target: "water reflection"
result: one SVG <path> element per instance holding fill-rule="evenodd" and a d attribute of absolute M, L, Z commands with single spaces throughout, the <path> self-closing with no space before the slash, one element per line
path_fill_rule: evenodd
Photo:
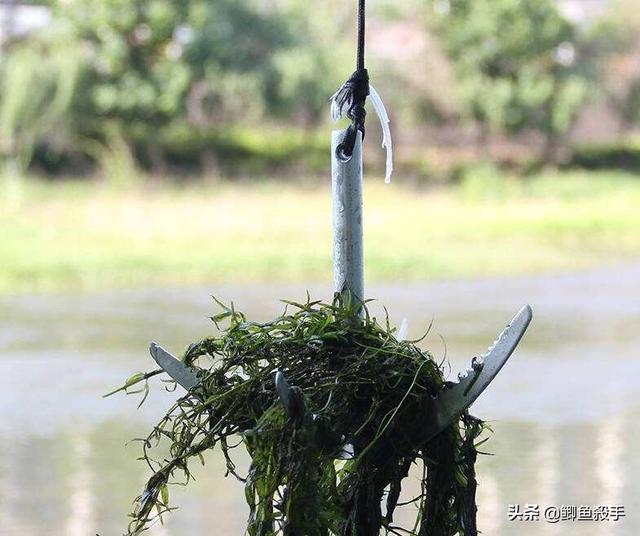
<path fill-rule="evenodd" d="M 603 424 L 598 439 L 595 453 L 596 461 L 596 472 L 599 483 L 600 495 L 599 503 L 617 505 L 625 503 L 624 495 L 625 477 L 626 470 L 622 463 L 625 447 L 625 439 L 623 435 L 625 428 L 624 419 L 619 416 Z M 613 527 L 605 527 L 602 532 L 603 535 L 615 534 Z"/>
<path fill-rule="evenodd" d="M 71 455 L 71 460 L 74 466 L 69 472 L 68 482 L 69 490 L 69 513 L 65 527 L 65 533 L 69 536 L 80 536 L 86 533 L 87 527 L 96 527 L 94 498 L 93 491 L 93 482 L 94 476 L 89 463 L 92 447 L 86 433 L 78 433 L 73 439 L 70 447 Z"/>
<path fill-rule="evenodd" d="M 533 302 L 537 320 L 522 349 L 474 409 L 477 415 L 493 420 L 494 435 L 484 447 L 495 456 L 482 456 L 479 463 L 479 524 L 485 535 L 529 535 L 636 536 L 640 527 L 633 510 L 640 501 L 639 477 L 640 405 L 634 380 L 640 371 L 639 299 L 629 270 L 640 277 L 640 269 L 632 268 L 617 274 L 584 274 L 567 281 L 564 277 L 380 287 L 372 289 L 398 318 L 411 318 L 410 336 L 417 335 L 437 312 L 434 332 L 424 344 L 442 351 L 438 333 L 445 335 L 454 367 L 482 349 L 525 298 Z M 0 309 L 0 372 L 5 380 L 0 399 L 0 536 L 67 536 L 121 534 L 128 523 L 126 516 L 148 473 L 136 459 L 138 446 L 126 442 L 144 433 L 170 403 L 171 394 L 155 391 L 144 409 L 136 412 L 134 400 L 122 397 L 103 400 L 98 396 L 133 370 L 149 365 L 144 350 L 149 341 L 161 335 L 162 342 L 175 351 L 211 330 L 207 317 L 212 310 L 206 289 L 184 291 L 119 293 L 109 295 L 5 298 Z M 154 536 L 242 535 L 247 512 L 241 484 L 224 477 L 224 462 L 213 452 L 188 489 L 173 487 L 170 492 L 180 510 L 150 532 Z M 619 522 L 569 522 L 559 523 L 507 521 L 507 504 L 625 505 L 627 517 Z M 303 295 L 303 287 L 226 288 L 217 294 L 231 297 L 252 316 L 267 319 L 281 308 L 275 298 Z M 327 295 L 328 289 L 320 286 L 312 295 Z M 598 309 L 585 297 L 589 292 Z M 409 505 L 402 516 L 412 513 Z"/>
<path fill-rule="evenodd" d="M 633 457 L 638 450 L 638 413 L 613 423 L 602 423 L 597 426 L 575 426 L 568 429 L 539 427 L 517 423 L 500 423 L 492 440 L 486 445 L 495 455 L 482 457 L 479 466 L 479 523 L 485 534 L 526 535 L 542 534 L 627 535 L 637 534 L 638 526 L 633 517 L 633 508 L 640 499 L 640 492 L 632 487 L 633 478 L 626 478 L 622 460 Z M 143 423 L 125 423 L 109 422 L 85 431 L 63 432 L 47 439 L 33 437 L 18 443 L 3 441 L 0 487 L 0 535 L 52 535 L 121 534 L 127 522 L 126 515 L 146 476 L 145 468 L 134 460 L 136 449 L 124 446 L 125 441 L 136 435 Z M 195 468 L 196 481 L 186 490 L 176 486 L 171 489 L 172 497 L 181 510 L 167 518 L 164 526 L 157 525 L 150 534 L 158 536 L 210 534 L 213 526 L 217 534 L 241 534 L 247 513 L 241 483 L 225 478 L 222 460 L 214 452 L 203 468 Z M 628 518 L 618 522 L 578 522 L 553 525 L 542 521 L 535 522 L 507 521 L 507 505 L 512 503 L 549 505 L 576 504 L 599 505 L 625 504 Z M 611 450 L 607 444 L 615 436 L 616 446 Z M 623 438 L 615 434 L 624 429 L 629 433 Z M 407 510 L 401 518 L 406 519 L 414 512 Z M 415 485 L 409 494 L 417 492 Z"/>

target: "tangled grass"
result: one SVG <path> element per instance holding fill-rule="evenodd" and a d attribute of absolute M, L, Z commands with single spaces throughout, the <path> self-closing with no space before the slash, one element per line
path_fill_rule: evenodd
<path fill-rule="evenodd" d="M 425 536 L 476 535 L 475 477 L 476 443 L 484 424 L 467 413 L 434 438 L 425 438 L 425 430 L 432 417 L 432 399 L 446 386 L 440 365 L 415 343 L 397 340 L 387 320 L 384 327 L 345 297 L 336 296 L 334 302 L 287 303 L 288 310 L 268 324 L 248 321 L 242 313 L 221 304 L 222 312 L 212 318 L 222 333 L 189 346 L 183 361 L 199 370 L 201 383 L 176 402 L 142 442 L 143 457 L 153 473 L 136 502 L 127 534 L 136 536 L 171 509 L 167 485 L 190 482 L 189 463 L 218 446 L 226 460 L 227 472 L 244 483 L 250 514 L 246 533 L 250 536 L 375 536 L 382 534 Z M 421 492 L 414 498 L 401 502 L 402 484 L 414 463 L 422 470 Z M 274 379 L 275 371 L 282 371 L 291 385 L 291 407 L 287 409 L 279 399 Z M 248 475 L 240 476 L 233 459 L 233 450 L 243 444 L 252 458 Z M 413 504 L 416 520 L 407 528 L 393 522 L 397 506 Z M 162 370 L 132 376 L 122 389 L 148 391 L 147 380 Z M 159 446 L 168 445 L 169 457 L 154 459 Z"/>

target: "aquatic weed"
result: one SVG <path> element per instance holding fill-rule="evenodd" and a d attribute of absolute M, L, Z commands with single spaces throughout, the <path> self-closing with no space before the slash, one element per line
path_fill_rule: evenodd
<path fill-rule="evenodd" d="M 138 535 L 170 510 L 168 486 L 173 483 L 187 484 L 191 478 L 189 463 L 195 459 L 204 463 L 203 454 L 218 445 L 226 461 L 227 472 L 243 482 L 250 513 L 246 534 L 250 536 L 375 536 L 381 533 L 426 536 L 476 535 L 475 477 L 476 441 L 485 425 L 467 413 L 432 440 L 423 435 L 432 414 L 432 399 L 446 385 L 441 368 L 431 355 L 412 342 L 397 340 L 387 318 L 384 327 L 346 296 L 337 295 L 332 303 L 308 300 L 304 303 L 288 302 L 288 310 L 267 324 L 248 321 L 244 314 L 219 302 L 222 312 L 212 317 L 221 334 L 190 345 L 182 359 L 200 371 L 201 383 L 176 402 L 142 442 L 142 457 L 153 473 L 136 502 L 127 534 Z M 273 382 L 276 371 L 281 371 L 301 395 L 297 418 L 287 417 Z M 411 501 L 400 503 L 402 485 L 413 464 L 421 468 L 421 493 Z M 415 521 L 409 528 L 394 524 L 395 509 L 405 504 L 415 504 Z M 247 476 L 239 475 L 232 452 L 243 444 L 252 459 Z M 146 380 L 162 371 L 157 370 L 131 377 L 122 389 L 129 389 Z M 169 457 L 153 458 L 160 445 L 168 446 Z"/>

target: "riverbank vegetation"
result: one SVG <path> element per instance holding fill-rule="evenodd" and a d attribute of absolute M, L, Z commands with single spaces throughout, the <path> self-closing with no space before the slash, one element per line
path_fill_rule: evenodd
<path fill-rule="evenodd" d="M 299 0 L 234 2 L 229 0 L 157 0 L 139 5 L 115 0 L 62 1 L 43 0 L 34 2 L 11 2 L 2 9 L 8 30 L 0 36 L 0 170 L 17 178 L 29 173 L 86 177 L 108 173 L 114 153 L 125 154 L 137 167 L 155 175 L 187 174 L 226 177 L 317 173 L 325 161 L 329 118 L 328 99 L 352 70 L 354 5 L 328 0 L 323 11 Z M 618 0 L 605 9 L 572 14 L 552 0 L 508 0 L 393 2 L 384 0 L 370 5 L 367 61 L 374 84 L 384 96 L 391 114 L 399 163 L 413 173 L 440 167 L 441 156 L 426 156 L 425 149 L 437 149 L 457 162 L 461 152 L 525 167 L 528 162 L 596 166 L 615 165 L 619 159 L 606 157 L 611 151 L 635 154 L 633 138 L 640 115 L 640 75 L 631 66 L 640 48 L 638 11 L 630 0 Z M 624 166 L 637 165 L 637 158 L 625 158 Z M 583 158 L 581 145 L 590 144 Z M 23 19 L 35 25 L 22 27 Z"/>
<path fill-rule="evenodd" d="M 275 281 L 329 281 L 331 277 L 331 201 L 328 180 L 291 183 L 264 179 L 260 181 L 170 184 L 136 180 L 145 186 L 119 186 L 118 181 L 23 181 L 0 206 L 0 293 L 109 289 L 117 287 L 207 285 L 220 282 Z M 465 172 L 457 184 L 444 187 L 419 188 L 398 176 L 390 186 L 371 176 L 366 182 L 365 197 L 367 280 L 376 281 L 490 276 L 574 269 L 637 258 L 640 247 L 640 182 L 632 175 L 609 172 L 570 173 L 544 172 L 524 179 L 503 174 L 490 165 Z"/>

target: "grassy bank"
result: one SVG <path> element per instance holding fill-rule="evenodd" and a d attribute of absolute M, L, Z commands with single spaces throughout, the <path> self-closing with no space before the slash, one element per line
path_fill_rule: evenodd
<path fill-rule="evenodd" d="M 30 181 L 24 186 L 20 201 L 0 204 L 0 293 L 161 285 L 280 280 L 331 280 L 331 210 L 329 184 L 305 187 L 269 182 L 235 185 L 115 189 L 93 183 L 67 182 L 53 184 Z M 570 269 L 640 257 L 640 179 L 623 174 L 603 173 L 548 174 L 525 180 L 499 176 L 489 170 L 479 170 L 466 177 L 460 185 L 432 191 L 417 191 L 403 184 L 402 177 L 388 187 L 379 180 L 369 180 L 366 189 L 366 239 L 367 277 L 370 281 L 494 275 Z"/>

